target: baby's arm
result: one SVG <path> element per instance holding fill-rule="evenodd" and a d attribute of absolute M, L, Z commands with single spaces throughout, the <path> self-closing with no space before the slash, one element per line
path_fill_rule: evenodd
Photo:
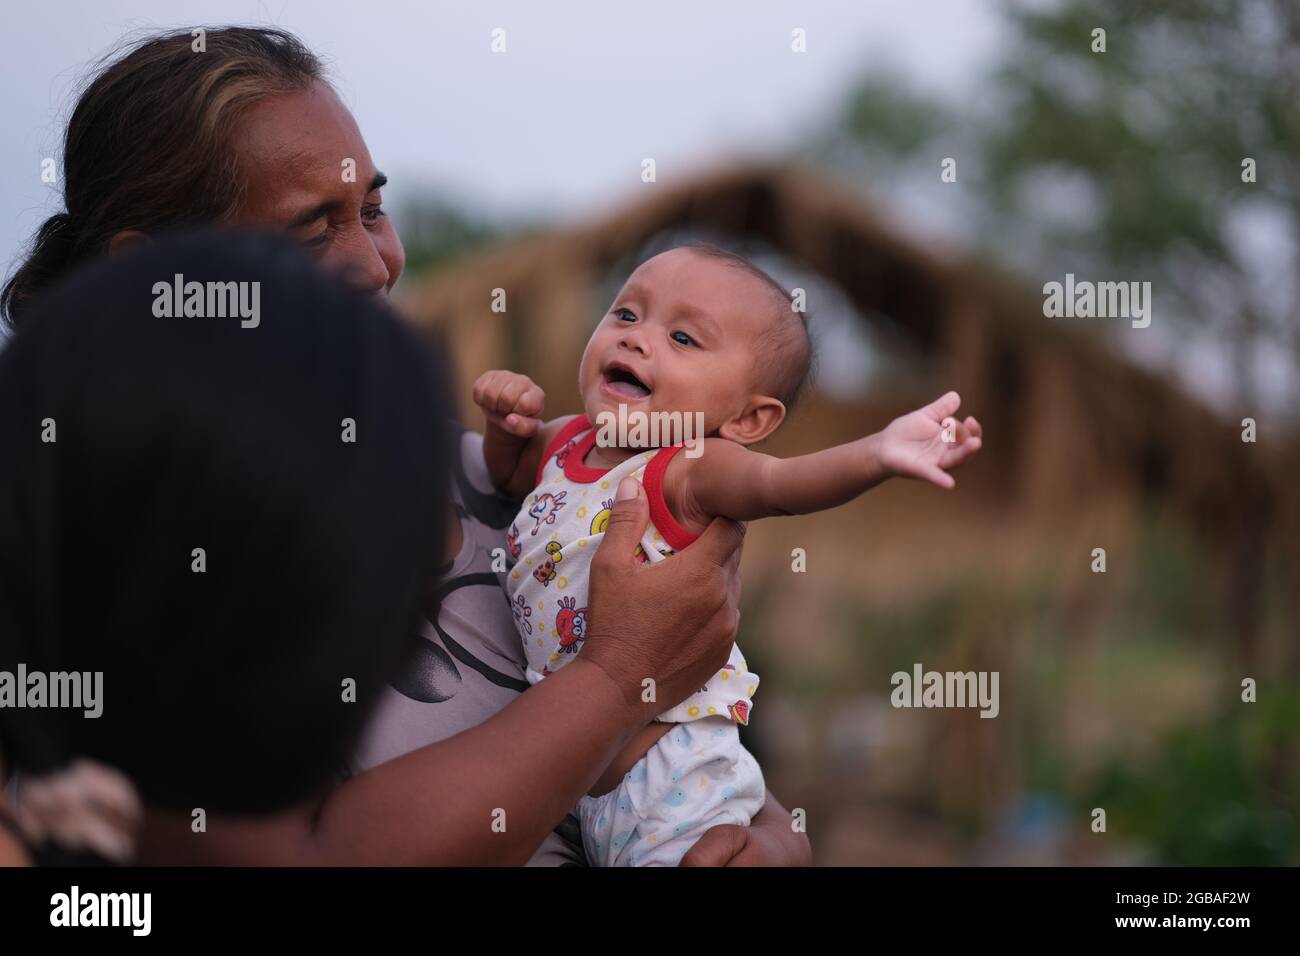
<path fill-rule="evenodd" d="M 545 398 L 544 391 L 523 374 L 500 370 L 485 372 L 473 385 L 473 400 L 484 412 L 486 420 L 483 448 L 485 461 L 491 478 L 497 489 L 518 501 L 535 487 L 538 466 L 547 446 L 572 416 L 568 416 L 548 422 L 542 420 Z"/>
<path fill-rule="evenodd" d="M 783 460 L 753 451 L 724 439 L 706 439 L 701 455 L 693 460 L 677 454 L 664 480 L 670 508 L 689 529 L 695 530 L 716 516 L 744 520 L 821 511 L 844 504 L 891 476 L 923 478 L 945 489 L 956 485 L 949 472 L 980 449 L 982 428 L 972 416 L 961 422 L 951 417 L 960 406 L 960 397 L 953 391 L 927 406 L 895 420 L 881 432 L 831 449 Z"/>

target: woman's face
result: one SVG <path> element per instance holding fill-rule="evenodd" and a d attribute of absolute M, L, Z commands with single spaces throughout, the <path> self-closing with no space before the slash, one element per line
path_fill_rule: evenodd
<path fill-rule="evenodd" d="M 248 112 L 240 128 L 236 148 L 240 174 L 245 183 L 244 200 L 230 219 L 236 225 L 281 227 L 300 240 L 325 266 L 339 271 L 361 288 L 380 294 L 387 293 L 400 276 L 404 263 L 403 247 L 381 204 L 380 190 L 387 178 L 376 169 L 353 117 L 327 85 L 317 83 L 307 90 L 268 97 Z"/>

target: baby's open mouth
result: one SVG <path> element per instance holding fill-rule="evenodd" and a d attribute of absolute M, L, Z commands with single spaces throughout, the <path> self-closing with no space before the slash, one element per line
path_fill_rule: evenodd
<path fill-rule="evenodd" d="M 653 391 L 629 370 L 619 367 L 611 367 L 605 371 L 603 378 L 605 388 L 612 393 L 632 399 L 639 399 L 648 397 Z"/>

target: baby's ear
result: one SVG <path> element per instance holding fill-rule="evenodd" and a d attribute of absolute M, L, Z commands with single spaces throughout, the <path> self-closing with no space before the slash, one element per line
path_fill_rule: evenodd
<path fill-rule="evenodd" d="M 718 432 L 720 436 L 744 446 L 756 444 L 766 438 L 780 426 L 786 414 L 785 406 L 777 399 L 767 396 L 753 396 L 741 412 L 720 427 Z"/>

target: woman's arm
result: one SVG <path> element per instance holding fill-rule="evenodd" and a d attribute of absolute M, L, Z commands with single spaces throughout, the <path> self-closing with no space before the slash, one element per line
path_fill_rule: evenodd
<path fill-rule="evenodd" d="M 300 864 L 524 864 L 559 820 L 580 800 L 630 736 L 669 706 L 686 698 L 725 663 L 738 625 L 739 559 L 743 527 L 721 520 L 674 561 L 642 566 L 632 556 L 649 518 L 645 493 L 635 481 L 619 487 L 620 496 L 591 569 L 589 631 L 582 650 L 571 664 L 537 684 L 483 724 L 364 772 L 329 793 L 313 815 L 300 812 L 289 822 L 272 824 L 209 820 L 208 832 L 191 838 L 179 827 L 169 835 L 208 863 L 274 862 Z M 654 678 L 657 701 L 641 699 L 644 678 Z"/>
<path fill-rule="evenodd" d="M 626 693 L 602 669 L 579 657 L 570 665 L 536 685 L 483 724 L 434 745 L 422 748 L 354 777 L 330 795 L 306 841 L 307 862 L 397 865 L 461 865 L 524 864 L 550 831 L 577 802 L 631 734 L 644 725 L 647 715 L 629 705 Z"/>

